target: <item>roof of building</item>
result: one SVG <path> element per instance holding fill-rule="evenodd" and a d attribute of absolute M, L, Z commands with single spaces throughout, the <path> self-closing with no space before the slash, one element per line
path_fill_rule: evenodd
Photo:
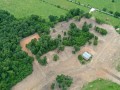
<path fill-rule="evenodd" d="M 87 60 L 88 60 L 93 56 L 87 52 L 84 52 L 82 55 L 83 58 Z"/>

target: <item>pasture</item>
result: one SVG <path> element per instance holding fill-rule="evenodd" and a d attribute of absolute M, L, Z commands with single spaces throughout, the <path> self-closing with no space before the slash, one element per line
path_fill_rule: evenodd
<path fill-rule="evenodd" d="M 0 9 L 6 10 L 8 11 L 16 17 L 19 18 L 27 17 L 33 14 L 37 15 L 42 16 L 42 17 L 48 19 L 46 18 L 50 15 L 54 15 L 58 16 L 63 15 L 68 11 L 66 11 L 60 8 L 55 7 L 54 5 L 60 6 L 61 7 L 69 10 L 70 9 L 75 8 L 79 8 L 85 11 L 85 12 L 89 12 L 89 9 L 85 7 L 81 6 L 79 6 L 73 3 L 66 0 L 43 0 L 49 2 L 47 3 L 43 2 L 40 0 L 24 0 L 24 2 L 19 0 L 20 1 L 12 0 L 1 0 L 0 5 Z M 102 9 L 105 8 L 108 10 L 106 11 L 111 11 L 115 12 L 116 11 L 120 12 L 119 8 L 120 6 L 120 1 L 118 0 L 115 1 L 117 2 L 112 3 L 111 0 L 106 0 L 108 1 L 102 0 L 76 0 L 79 1 L 84 4 L 88 5 L 88 4 L 96 8 Z M 104 21 L 109 24 L 116 26 L 119 26 L 120 24 L 120 20 L 111 16 L 103 14 L 98 12 L 95 12 L 94 11 L 93 16 L 98 18 Z M 52 3 L 53 5 L 51 5 Z"/>
<path fill-rule="evenodd" d="M 50 15 L 55 15 L 60 16 L 58 15 L 63 15 L 67 12 L 66 11 L 53 6 L 48 4 L 46 4 L 43 2 L 39 0 L 23 0 L 25 1 L 17 0 L 0 0 L 0 9 L 8 11 L 12 14 L 17 18 L 20 18 L 27 17 L 33 14 L 36 15 L 43 16 L 41 17 L 46 18 Z"/>
<path fill-rule="evenodd" d="M 94 81 L 89 83 L 88 84 L 84 86 L 82 90 L 120 90 L 120 85 L 117 84 L 113 82 L 108 80 L 98 79 Z"/>

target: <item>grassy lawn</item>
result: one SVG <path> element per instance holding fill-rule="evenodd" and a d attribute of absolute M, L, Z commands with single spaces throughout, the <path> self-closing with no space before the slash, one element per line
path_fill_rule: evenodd
<path fill-rule="evenodd" d="M 0 0 L 0 9 L 9 11 L 11 13 L 14 15 L 16 16 L 14 17 L 20 18 L 30 16 L 32 14 L 38 15 L 44 17 L 42 18 L 46 18 L 50 15 L 58 15 L 56 16 L 62 15 L 66 13 L 66 11 L 53 6 L 48 4 L 44 4 L 46 3 L 39 1 L 41 0 L 23 0 L 25 1 L 21 0 Z"/>
<path fill-rule="evenodd" d="M 82 90 L 120 90 L 120 85 L 117 84 L 111 81 L 107 80 L 99 79 L 101 80 L 98 79 L 94 81 L 89 83 L 82 88 Z"/>

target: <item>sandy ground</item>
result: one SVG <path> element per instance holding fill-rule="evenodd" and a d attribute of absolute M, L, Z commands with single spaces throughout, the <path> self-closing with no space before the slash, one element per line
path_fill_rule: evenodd
<path fill-rule="evenodd" d="M 22 81 L 15 85 L 12 89 L 13 90 L 50 90 L 50 86 L 54 81 L 57 75 L 60 74 L 64 74 L 73 77 L 74 82 L 70 88 L 70 90 L 80 90 L 81 87 L 85 84 L 98 78 L 110 79 L 111 80 L 115 82 L 120 84 L 120 80 L 119 79 L 120 75 L 119 72 L 116 71 L 114 66 L 113 64 L 117 58 L 119 58 L 120 57 L 116 54 L 120 52 L 120 38 L 119 34 L 117 34 L 115 30 L 112 26 L 104 24 L 102 25 L 98 25 L 94 20 L 90 19 L 89 20 L 84 18 L 80 20 L 80 22 L 72 20 L 71 20 L 68 22 L 62 22 L 57 24 L 54 29 L 57 31 L 54 33 L 53 33 L 51 28 L 51 35 L 54 39 L 59 34 L 63 35 L 63 32 L 69 30 L 69 24 L 72 22 L 76 23 L 79 28 L 81 28 L 84 22 L 90 23 L 94 24 L 90 31 L 92 33 L 99 37 L 99 42 L 98 46 L 88 45 L 83 46 L 80 51 L 76 54 L 75 55 L 73 54 L 72 53 L 73 48 L 69 47 L 66 47 L 64 51 L 59 53 L 58 54 L 60 58 L 60 60 L 56 62 L 53 61 L 53 55 L 58 52 L 55 50 L 47 53 L 43 56 L 47 56 L 48 60 L 48 65 L 44 67 L 44 66 L 39 65 L 33 54 L 27 49 L 26 50 L 25 44 L 29 43 L 32 40 L 30 39 L 37 38 L 38 40 L 39 36 L 36 34 L 35 34 L 24 39 L 20 42 L 21 45 L 23 50 L 28 53 L 28 55 L 34 57 L 33 68 L 33 73 L 26 78 Z M 92 61 L 89 63 L 85 65 L 81 65 L 77 58 L 79 54 L 84 53 L 82 52 L 87 51 L 93 55 Z M 98 26 L 102 28 L 104 28 L 108 30 L 108 34 L 106 36 L 102 36 L 94 31 L 94 26 Z M 59 90 L 58 88 L 54 90 Z"/>

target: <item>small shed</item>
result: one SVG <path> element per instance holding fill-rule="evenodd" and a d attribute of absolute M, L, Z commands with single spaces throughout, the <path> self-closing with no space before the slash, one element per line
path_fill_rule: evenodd
<path fill-rule="evenodd" d="M 90 13 L 94 12 L 95 11 L 97 10 L 95 8 L 91 8 L 89 12 Z"/>
<path fill-rule="evenodd" d="M 86 52 L 85 51 L 82 55 L 82 56 L 85 60 L 89 60 L 92 56 L 90 53 Z"/>

